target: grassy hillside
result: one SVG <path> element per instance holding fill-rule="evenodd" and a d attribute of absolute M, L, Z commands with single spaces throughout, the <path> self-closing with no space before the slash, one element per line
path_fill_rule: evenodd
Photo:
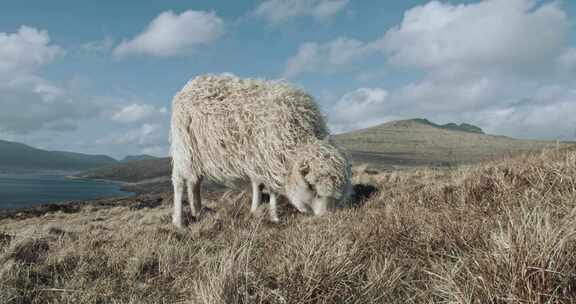
<path fill-rule="evenodd" d="M 13 142 L 4 141 L 0 140 L 0 170 L 83 170 L 116 164 L 116 160 L 110 157 L 102 155 L 90 155 L 78 153 L 57 151 L 48 151 L 34 148 L 24 144 Z"/>
<path fill-rule="evenodd" d="M 268 223 L 266 215 L 249 216 L 249 199 L 246 193 L 236 192 L 209 194 L 206 200 L 207 206 L 201 219 L 188 218 L 188 227 L 182 231 L 175 230 L 170 223 L 170 193 L 113 201 L 37 216 L 21 214 L 0 221 L 0 303 L 576 303 L 576 149 L 565 149 L 452 169 L 435 169 L 423 168 L 378 173 L 364 167 L 355 169 L 355 188 L 360 194 L 344 208 L 322 218 L 309 217 L 298 213 L 285 204 L 281 205 L 281 224 Z"/>
<path fill-rule="evenodd" d="M 465 124 L 459 126 L 455 124 L 439 125 L 430 122 L 424 119 L 415 119 L 411 120 L 395 121 L 373 127 L 334 136 L 337 141 L 350 152 L 353 160 L 357 163 L 368 163 L 373 166 L 388 168 L 392 166 L 430 166 L 460 164 L 505 157 L 528 151 L 538 151 L 545 147 L 550 147 L 556 144 L 552 142 L 514 139 L 508 137 L 483 134 L 481 129 Z"/>
<path fill-rule="evenodd" d="M 123 158 L 120 162 L 123 163 L 135 161 L 146 160 L 153 160 L 158 158 L 150 155 L 143 154 L 141 155 L 130 155 Z"/>

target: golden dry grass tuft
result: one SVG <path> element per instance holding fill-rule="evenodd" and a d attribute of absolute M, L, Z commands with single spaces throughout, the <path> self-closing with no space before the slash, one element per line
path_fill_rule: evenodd
<path fill-rule="evenodd" d="M 231 192 L 208 199 L 202 220 L 190 219 L 186 231 L 178 231 L 171 227 L 169 197 L 158 207 L 132 208 L 128 205 L 102 208 L 86 206 L 75 214 L 49 213 L 43 216 L 24 219 L 5 219 L 0 221 L 0 303 L 576 303 L 576 149 L 562 149 L 473 166 L 450 169 L 420 169 L 382 173 L 363 167 L 355 168 L 354 181 L 359 194 L 349 206 L 323 218 L 313 218 L 298 214 L 284 203 L 282 210 L 282 224 L 269 223 L 265 214 L 250 217 L 248 193 Z"/>

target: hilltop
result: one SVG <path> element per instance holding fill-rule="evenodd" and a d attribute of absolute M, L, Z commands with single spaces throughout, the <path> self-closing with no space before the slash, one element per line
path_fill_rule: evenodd
<path fill-rule="evenodd" d="M 454 123 L 448 123 L 443 125 L 434 123 L 424 118 L 414 118 L 416 119 L 411 119 L 406 121 L 418 122 L 417 123 L 425 124 L 438 128 L 456 131 L 459 131 L 473 133 L 485 134 L 483 130 L 479 127 L 471 124 L 465 123 L 458 124 Z"/>

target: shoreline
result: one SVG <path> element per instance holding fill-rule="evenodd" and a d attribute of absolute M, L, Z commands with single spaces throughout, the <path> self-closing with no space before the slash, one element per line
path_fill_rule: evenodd
<path fill-rule="evenodd" d="M 159 205 L 164 199 L 165 194 L 159 193 L 155 194 L 137 194 L 127 197 L 120 197 L 102 198 L 90 200 L 77 200 L 48 203 L 43 203 L 27 207 L 0 209 L 0 220 L 11 219 L 22 219 L 41 216 L 45 214 L 54 212 L 71 213 L 75 213 L 80 212 L 83 208 L 88 206 L 95 209 L 108 208 L 122 206 L 133 206 L 138 209 L 140 205 L 146 206 Z"/>
<path fill-rule="evenodd" d="M 27 175 L 36 176 L 49 176 L 61 178 L 65 180 L 72 181 L 90 182 L 106 184 L 116 185 L 121 193 L 106 195 L 100 197 L 81 199 L 70 199 L 58 200 L 47 202 L 36 201 L 33 199 L 27 200 L 19 203 L 15 202 L 11 203 L 7 203 L 7 205 L 20 204 L 25 205 L 16 207 L 12 206 L 4 208 L 0 206 L 0 219 L 14 217 L 14 215 L 19 213 L 40 215 L 49 212 L 62 211 L 64 212 L 77 210 L 81 206 L 97 203 L 104 201 L 118 201 L 134 198 L 147 193 L 143 191 L 135 191 L 129 188 L 129 183 L 111 180 L 83 178 L 71 175 L 69 171 L 59 173 L 42 171 L 44 172 L 10 173 L 1 172 L 0 175 L 11 176 L 23 176 Z"/>

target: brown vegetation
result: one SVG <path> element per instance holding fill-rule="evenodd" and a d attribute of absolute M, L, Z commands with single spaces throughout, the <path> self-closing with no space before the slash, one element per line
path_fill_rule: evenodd
<path fill-rule="evenodd" d="M 249 199 L 246 193 L 230 192 L 209 198 L 202 220 L 189 219 L 189 227 L 183 232 L 171 227 L 169 197 L 164 194 L 164 204 L 141 204 L 138 208 L 118 201 L 119 206 L 84 206 L 76 213 L 53 212 L 38 217 L 0 220 L 0 303 L 415 303 L 575 303 L 576 297 L 576 149 L 566 149 L 454 169 L 419 169 L 382 173 L 357 166 L 354 179 L 359 195 L 349 206 L 323 218 L 312 218 L 296 213 L 287 204 L 281 205 L 283 222 L 279 224 L 268 223 L 265 216 L 253 217 L 249 215 Z"/>
<path fill-rule="evenodd" d="M 556 142 L 550 141 L 524 140 L 473 132 L 458 130 L 464 128 L 449 124 L 453 127 L 440 126 L 423 119 L 393 121 L 372 127 L 336 135 L 337 141 L 350 152 L 355 163 L 367 162 L 374 166 L 382 168 L 424 166 L 442 166 L 468 164 L 499 158 L 504 158 L 531 151 L 536 151 L 556 146 Z M 470 129 L 474 130 L 474 126 L 468 125 Z"/>

